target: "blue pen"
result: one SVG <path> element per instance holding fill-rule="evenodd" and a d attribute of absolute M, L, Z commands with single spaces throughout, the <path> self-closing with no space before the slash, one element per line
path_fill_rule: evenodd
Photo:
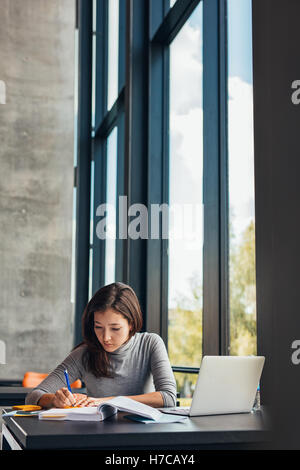
<path fill-rule="evenodd" d="M 67 387 L 70 393 L 72 393 L 72 390 L 70 385 L 69 378 L 67 370 L 64 370 L 65 380 L 66 378 Z M 74 405 L 75 404 L 71 405 L 74 406 Z"/>

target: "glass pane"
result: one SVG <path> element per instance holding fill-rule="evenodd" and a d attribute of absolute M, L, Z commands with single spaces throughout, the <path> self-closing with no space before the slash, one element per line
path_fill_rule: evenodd
<path fill-rule="evenodd" d="M 253 141 L 253 94 L 252 71 L 252 36 L 251 13 L 251 0 L 228 0 L 228 116 L 229 184 L 230 260 L 230 355 L 243 355 L 256 354 L 256 295 L 255 272 L 255 224 L 254 201 L 254 164 Z"/>
<path fill-rule="evenodd" d="M 202 127 L 203 114 L 202 107 L 202 3 L 200 3 L 172 43 L 170 47 L 170 146 L 169 169 L 169 213 L 170 217 L 169 238 L 169 260 L 168 271 L 169 275 L 168 324 L 168 351 L 172 365 L 199 367 L 202 353 L 202 249 L 203 241 L 202 218 L 202 172 L 203 150 Z"/>
<path fill-rule="evenodd" d="M 117 186 L 117 127 L 115 127 L 110 134 L 107 140 L 107 169 L 106 182 L 107 186 L 106 197 L 107 208 L 106 215 L 106 229 L 105 252 L 105 285 L 115 281 L 115 255 L 116 251 L 115 247 L 116 241 L 116 208 Z"/>
<path fill-rule="evenodd" d="M 191 406 L 192 399 L 196 385 L 198 374 L 190 373 L 174 372 L 174 376 L 176 381 L 177 389 L 178 394 L 179 392 L 179 406 Z"/>
<path fill-rule="evenodd" d="M 118 47 L 119 39 L 119 0 L 109 0 L 108 5 L 108 95 L 107 106 L 108 110 L 110 109 L 117 98 L 118 94 L 118 53 L 119 45 Z"/>

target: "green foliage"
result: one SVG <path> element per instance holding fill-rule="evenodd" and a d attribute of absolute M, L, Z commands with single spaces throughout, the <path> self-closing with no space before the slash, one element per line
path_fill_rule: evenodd
<path fill-rule="evenodd" d="M 254 221 L 251 221 L 243 234 L 241 243 L 237 246 L 233 245 L 231 248 L 230 265 L 230 355 L 243 355 L 256 354 L 256 301 L 255 256 L 255 228 Z"/>

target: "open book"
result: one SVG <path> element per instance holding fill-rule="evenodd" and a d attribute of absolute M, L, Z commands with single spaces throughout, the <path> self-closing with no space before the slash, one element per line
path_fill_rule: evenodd
<path fill-rule="evenodd" d="M 92 421 L 102 421 L 117 413 L 118 410 L 127 412 L 147 418 L 155 422 L 159 422 L 163 414 L 157 409 L 123 396 L 119 396 L 103 402 L 98 406 L 93 407 L 63 408 L 53 408 L 39 413 L 39 419 L 46 420 L 69 420 Z"/>

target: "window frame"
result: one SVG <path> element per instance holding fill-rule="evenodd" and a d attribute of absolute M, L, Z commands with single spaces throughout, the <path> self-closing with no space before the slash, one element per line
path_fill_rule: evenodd
<path fill-rule="evenodd" d="M 179 0 L 170 8 L 167 0 L 160 1 L 158 9 L 157 0 L 119 0 L 120 21 L 119 28 L 119 94 L 112 108 L 107 111 L 107 20 L 108 0 L 95 0 L 97 5 L 96 35 L 95 130 L 91 126 L 91 116 L 87 115 L 91 108 L 92 88 L 92 0 L 78 0 L 79 58 L 78 158 L 76 174 L 78 199 L 77 203 L 76 264 L 81 269 L 76 269 L 75 336 L 76 345 L 81 339 L 81 315 L 88 301 L 88 291 L 90 236 L 90 166 L 93 159 L 95 168 L 94 189 L 94 215 L 98 204 L 105 202 L 106 186 L 106 139 L 113 127 L 118 125 L 118 195 L 127 195 L 128 206 L 136 202 L 144 204 L 150 209 L 152 203 L 168 203 L 169 144 L 168 140 L 169 116 L 169 45 L 199 3 L 203 2 L 203 192 L 204 212 L 203 284 L 203 355 L 228 354 L 229 343 L 228 268 L 228 200 L 227 139 L 227 25 L 226 0 Z M 120 239 L 116 239 L 116 280 L 130 284 L 136 292 L 141 304 L 144 320 L 143 330 L 159 333 L 167 346 L 168 342 L 168 240 L 140 240 Z M 95 234 L 96 224 L 94 218 L 93 255 L 93 293 L 104 283 L 105 241 L 97 239 Z M 197 373 L 197 368 L 183 367 L 173 364 L 173 370 Z M 141 61 L 136 60 L 137 56 L 142 57 Z"/>
<path fill-rule="evenodd" d="M 203 198 L 204 203 L 203 298 L 203 355 L 227 355 L 229 351 L 229 267 L 228 220 L 229 216 L 228 195 L 228 158 L 227 127 L 227 16 L 226 0 L 215 0 L 211 1 L 204 1 L 203 8 L 203 135 L 203 154 L 204 158 L 203 165 L 204 183 Z"/>

